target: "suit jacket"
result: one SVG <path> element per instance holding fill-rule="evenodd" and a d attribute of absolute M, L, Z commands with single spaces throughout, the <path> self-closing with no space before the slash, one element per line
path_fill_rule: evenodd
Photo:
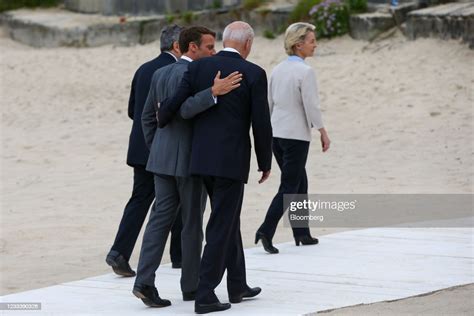
<path fill-rule="evenodd" d="M 321 116 L 320 105 L 316 76 L 314 70 L 300 58 L 296 56 L 290 56 L 273 69 L 269 82 L 269 103 L 274 137 L 307 141 L 311 141 L 311 131 L 312 125 L 318 129 L 324 127 Z"/>
<path fill-rule="evenodd" d="M 149 151 L 145 144 L 141 123 L 141 118 L 143 109 L 148 93 L 152 76 L 157 69 L 175 62 L 176 60 L 168 53 L 161 53 L 159 56 L 152 60 L 141 65 L 135 73 L 132 81 L 128 109 L 128 115 L 133 121 L 133 123 L 129 139 L 129 144 L 127 158 L 127 164 L 134 167 L 137 166 L 145 166 L 148 159 Z"/>
<path fill-rule="evenodd" d="M 240 87 L 225 95 L 219 97 L 216 105 L 194 117 L 192 150 L 190 170 L 192 174 L 222 177 L 247 182 L 250 166 L 250 157 L 251 143 L 249 135 L 250 127 L 252 125 L 254 144 L 259 170 L 268 171 L 271 167 L 272 152 L 271 148 L 272 140 L 272 133 L 267 96 L 267 80 L 265 72 L 262 68 L 242 58 L 238 53 L 222 51 L 214 56 L 201 59 L 190 64 L 176 93 L 173 97 L 162 102 L 159 111 L 159 125 L 164 127 L 169 119 L 176 118 L 175 114 L 187 97 L 212 86 L 215 75 L 220 69 L 222 78 L 234 71 L 239 71 L 244 75 Z"/>
<path fill-rule="evenodd" d="M 181 59 L 177 62 L 157 70 L 153 76 L 149 92 L 142 115 L 142 126 L 145 138 L 146 145 L 150 148 L 150 153 L 146 169 L 147 170 L 156 174 L 161 174 L 173 176 L 186 177 L 190 175 L 189 170 L 191 153 L 192 133 L 192 121 L 178 117 L 164 128 L 158 129 L 158 123 L 156 117 L 156 109 L 158 102 L 172 95 L 177 89 L 186 70 L 188 69 L 189 61 Z M 186 102 L 195 111 L 200 112 L 214 105 L 214 101 L 211 90 L 208 88 Z"/>

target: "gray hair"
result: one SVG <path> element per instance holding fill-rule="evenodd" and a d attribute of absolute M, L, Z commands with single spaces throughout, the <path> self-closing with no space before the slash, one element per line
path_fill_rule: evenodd
<path fill-rule="evenodd" d="M 167 26 L 165 26 L 162 31 L 161 33 L 160 40 L 160 48 L 161 52 L 170 51 L 173 49 L 173 43 L 178 41 L 180 32 L 184 29 L 181 27 L 175 24 Z"/>
<path fill-rule="evenodd" d="M 223 41 L 225 41 L 230 40 L 239 42 L 244 43 L 248 40 L 253 40 L 255 34 L 251 26 L 247 23 L 241 21 L 238 21 L 234 22 L 230 23 L 232 24 L 227 25 L 223 32 Z"/>
<path fill-rule="evenodd" d="M 294 55 L 295 53 L 294 49 L 295 45 L 305 40 L 305 38 L 308 32 L 314 32 L 315 26 L 309 23 L 302 22 L 298 22 L 292 24 L 286 29 L 284 43 L 285 50 L 288 55 Z"/>

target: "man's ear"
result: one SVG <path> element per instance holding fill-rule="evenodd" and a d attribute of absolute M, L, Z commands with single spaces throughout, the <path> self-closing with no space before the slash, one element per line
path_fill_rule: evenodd
<path fill-rule="evenodd" d="M 173 41 L 173 49 L 181 54 L 182 54 L 179 48 L 179 44 L 176 40 L 174 43 Z"/>
<path fill-rule="evenodd" d="M 194 42 L 190 42 L 189 45 L 189 50 L 193 51 L 194 52 L 198 50 L 199 49 L 198 45 Z"/>
<path fill-rule="evenodd" d="M 247 52 L 250 54 L 251 49 L 253 41 L 252 39 L 248 39 L 246 42 L 245 47 Z"/>

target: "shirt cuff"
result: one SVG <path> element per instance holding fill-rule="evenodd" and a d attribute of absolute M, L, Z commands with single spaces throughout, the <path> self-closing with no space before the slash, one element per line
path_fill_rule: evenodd
<path fill-rule="evenodd" d="M 217 104 L 217 96 L 212 96 L 213 100 L 214 100 L 214 104 Z"/>

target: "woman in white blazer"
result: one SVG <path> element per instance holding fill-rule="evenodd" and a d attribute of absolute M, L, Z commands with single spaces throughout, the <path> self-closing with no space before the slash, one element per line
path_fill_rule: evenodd
<path fill-rule="evenodd" d="M 287 29 L 285 35 L 285 50 L 289 57 L 275 67 L 270 77 L 268 94 L 273 132 L 273 152 L 281 171 L 281 181 L 278 192 L 271 202 L 264 221 L 256 233 L 255 243 L 261 240 L 264 250 L 270 253 L 278 253 L 278 249 L 273 246 L 272 241 L 278 223 L 288 206 L 284 204 L 284 194 L 308 194 L 308 182 L 305 168 L 311 137 L 311 128 L 314 127 L 319 130 L 323 153 L 329 149 L 330 141 L 322 122 L 316 76 L 314 70 L 304 62 L 305 58 L 313 56 L 316 48 L 315 25 L 300 22 L 290 25 Z M 304 227 L 293 227 L 293 235 L 297 246 L 318 243 L 318 239 L 311 236 L 306 222 Z"/>

